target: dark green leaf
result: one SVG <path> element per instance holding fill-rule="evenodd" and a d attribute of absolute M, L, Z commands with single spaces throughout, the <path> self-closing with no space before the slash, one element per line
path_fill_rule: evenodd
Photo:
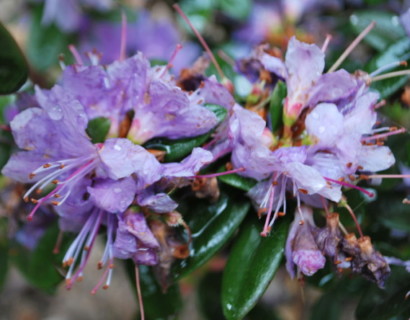
<path fill-rule="evenodd" d="M 181 277 L 186 275 L 202 265 L 210 259 L 227 241 L 232 235 L 244 218 L 249 209 L 249 201 L 244 201 L 244 199 L 235 199 L 227 196 L 227 194 L 222 193 L 218 201 L 214 204 L 210 204 L 205 201 L 197 201 L 191 206 L 189 206 L 189 212 L 183 215 L 185 220 L 188 224 L 192 233 L 192 243 L 189 258 L 181 261 L 174 269 L 177 277 Z"/>
<path fill-rule="evenodd" d="M 219 3 L 220 6 L 222 11 L 229 16 L 233 18 L 235 18 L 239 20 L 243 20 L 247 18 L 247 17 L 251 11 L 252 4 L 251 0 L 221 0 Z"/>
<path fill-rule="evenodd" d="M 13 38 L 4 26 L 0 22 L 0 94 L 8 94 L 16 91 L 26 82 L 28 75 L 28 65 L 21 51 Z"/>
<path fill-rule="evenodd" d="M 367 320 L 405 320 L 409 319 L 410 315 L 410 304 L 408 300 L 405 299 L 406 295 L 410 290 L 410 285 L 406 285 L 397 291 L 393 294 L 387 299 L 381 303 L 375 304 L 373 309 L 370 313 L 360 319 Z"/>
<path fill-rule="evenodd" d="M 388 47 L 380 54 L 371 60 L 370 64 L 365 69 L 370 73 L 374 71 L 383 66 L 385 66 L 393 62 L 401 61 L 405 61 L 410 62 L 410 39 L 406 38 L 396 42 Z M 401 76 L 378 81 L 373 83 L 372 83 L 371 87 L 374 89 L 379 91 L 382 98 L 386 98 L 394 93 L 398 90 L 403 87 L 406 82 L 408 78 L 407 76 Z"/>
<path fill-rule="evenodd" d="M 275 132 L 282 124 L 283 105 L 283 101 L 285 98 L 287 94 L 287 89 L 285 83 L 281 81 L 279 81 L 276 85 L 275 89 L 272 93 L 271 97 L 269 110 L 272 130 L 272 132 Z"/>
<path fill-rule="evenodd" d="M 40 239 L 35 249 L 31 252 L 20 246 L 15 246 L 13 249 L 13 253 L 12 260 L 17 266 L 30 283 L 46 292 L 53 293 L 56 291 L 58 285 L 62 282 L 63 278 L 62 274 L 58 271 L 61 265 L 63 257 L 72 239 L 66 235 L 60 248 L 60 252 L 54 255 L 53 251 L 59 231 L 57 224 L 48 228 L 44 235 Z"/>
<path fill-rule="evenodd" d="M 225 315 L 229 320 L 242 319 L 253 308 L 268 286 L 278 268 L 283 255 L 284 249 L 289 223 L 288 219 L 280 220 L 273 228 L 271 234 L 267 237 L 261 237 L 260 233 L 263 226 L 261 222 L 254 219 L 248 222 L 239 235 L 233 248 L 224 272 L 222 287 L 222 303 Z"/>
<path fill-rule="evenodd" d="M 176 140 L 172 140 L 164 138 L 156 138 L 149 141 L 144 145 L 145 148 L 150 149 L 156 149 L 166 151 L 165 160 L 167 162 L 177 161 L 180 160 L 186 156 L 191 152 L 193 148 L 200 146 L 206 142 L 211 135 L 211 132 L 192 138 L 188 138 Z M 226 109 L 221 106 L 209 104 L 204 107 L 209 108 L 216 115 L 219 122 L 223 121 L 227 114 Z"/>
<path fill-rule="evenodd" d="M 6 219 L 2 218 L 4 219 L 0 219 L 0 291 L 3 286 L 5 282 L 8 268 L 8 245 L 7 230 L 7 226 Z"/>
<path fill-rule="evenodd" d="M 42 25 L 42 20 L 43 10 L 39 7 L 33 11 L 32 22 L 29 35 L 28 34 L 27 55 L 29 60 L 36 69 L 42 71 L 58 63 L 58 58 L 61 53 L 66 52 L 67 47 L 70 43 L 70 39 L 68 35 L 62 32 L 54 25 L 50 25 L 46 26 Z"/>
<path fill-rule="evenodd" d="M 149 266 L 139 266 L 140 278 L 140 282 L 146 320 L 168 320 L 177 319 L 177 314 L 182 307 L 182 301 L 178 285 L 176 284 L 169 287 L 166 293 L 163 293 L 160 286 L 156 280 L 152 270 Z M 130 260 L 126 260 L 126 269 L 132 283 L 137 300 L 137 295 L 135 285 L 135 264 Z"/>
<path fill-rule="evenodd" d="M 91 139 L 92 143 L 103 143 L 105 140 L 108 133 L 110 129 L 111 123 L 109 119 L 104 117 L 100 117 L 92 119 L 88 123 L 88 125 L 86 131 L 89 136 Z"/>
<path fill-rule="evenodd" d="M 210 272 L 205 275 L 200 281 L 198 288 L 198 292 L 199 308 L 202 314 L 209 320 L 225 320 L 223 313 L 222 307 L 220 302 L 222 274 L 220 273 Z"/>
<path fill-rule="evenodd" d="M 234 187 L 245 191 L 249 191 L 257 182 L 257 181 L 251 178 L 244 177 L 237 174 L 230 174 L 226 175 L 218 176 L 218 180 L 222 181 L 222 182 Z M 218 172 L 222 172 L 225 171 L 225 166 L 224 166 L 219 169 L 218 168 Z"/>
<path fill-rule="evenodd" d="M 374 28 L 363 40 L 377 50 L 382 51 L 389 45 L 394 43 L 406 35 L 398 16 L 385 11 L 379 11 L 368 10 L 354 13 L 349 19 L 354 31 L 358 34 L 366 28 L 372 21 L 376 21 L 376 26 Z"/>

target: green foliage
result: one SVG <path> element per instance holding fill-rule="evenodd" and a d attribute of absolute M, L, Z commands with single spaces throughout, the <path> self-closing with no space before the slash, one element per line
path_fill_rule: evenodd
<path fill-rule="evenodd" d="M 350 22 L 354 32 L 358 34 L 364 30 L 372 21 L 376 21 L 376 26 L 374 28 L 363 40 L 378 51 L 383 51 L 390 45 L 402 38 L 406 35 L 397 15 L 385 11 L 365 10 L 363 11 L 355 12 L 350 18 Z"/>
<path fill-rule="evenodd" d="M 224 313 L 227 319 L 231 320 L 242 319 L 255 305 L 266 289 L 276 272 L 282 259 L 289 223 L 288 219 L 279 220 L 275 225 L 270 235 L 266 237 L 261 237 L 260 233 L 262 228 L 261 222 L 256 219 L 249 219 L 241 230 L 230 254 L 227 265 L 224 271 L 222 287 L 222 303 Z"/>
<path fill-rule="evenodd" d="M 57 224 L 52 225 L 54 226 L 48 228 L 45 233 L 40 239 L 35 249 L 31 252 L 20 245 L 14 245 L 13 249 L 12 247 L 13 255 L 10 257 L 12 261 L 18 268 L 32 285 L 49 293 L 55 293 L 57 287 L 63 280 L 61 265 L 63 257 L 71 242 L 72 238 L 66 235 L 62 243 L 58 254 L 52 253 L 58 236 L 59 230 Z"/>
<path fill-rule="evenodd" d="M 27 63 L 21 51 L 13 38 L 4 26 L 0 22 L 0 95 L 13 93 L 19 89 L 24 84 L 27 79 L 29 70 Z"/>
<path fill-rule="evenodd" d="M 250 207 L 249 202 L 244 199 L 229 197 L 227 193 L 223 193 L 215 204 L 209 204 L 206 200 L 200 201 L 198 200 L 188 206 L 187 211 L 184 215 L 184 219 L 190 227 L 192 234 L 192 243 L 189 257 L 177 264 L 174 270 L 178 278 L 186 275 L 201 266 L 211 258 L 215 253 L 219 251 L 222 247 L 231 237 L 248 212 Z"/>
<path fill-rule="evenodd" d="M 410 38 L 404 38 L 396 42 L 395 42 L 386 48 L 378 55 L 372 59 L 366 69 L 369 73 L 376 70 L 381 67 L 389 64 L 393 62 L 401 61 L 405 61 L 410 62 Z M 379 92 L 382 98 L 387 98 L 399 90 L 406 82 L 409 76 L 399 76 L 401 77 L 396 77 L 378 81 L 371 84 L 371 87 Z"/>
<path fill-rule="evenodd" d="M 57 26 L 53 25 L 45 26 L 41 24 L 43 11 L 41 7 L 37 7 L 33 12 L 32 22 L 30 28 L 30 32 L 28 37 L 27 50 L 27 57 L 36 70 L 43 71 L 57 64 L 61 53 L 67 53 L 67 48 L 71 41 L 70 35 L 64 33 L 57 28 Z"/>
<path fill-rule="evenodd" d="M 86 131 L 88 135 L 91 139 L 92 143 L 102 143 L 104 142 L 109 131 L 110 130 L 111 122 L 108 118 L 103 117 L 99 117 L 93 119 L 88 122 L 88 125 Z"/>
<path fill-rule="evenodd" d="M 276 84 L 276 85 L 271 95 L 270 105 L 269 108 L 270 119 L 272 128 L 272 132 L 274 132 L 279 129 L 282 124 L 283 104 L 284 99 L 286 98 L 287 92 L 286 84 L 284 82 L 280 81 Z"/>
<path fill-rule="evenodd" d="M 170 320 L 177 319 L 177 314 L 180 310 L 182 306 L 182 302 L 178 284 L 171 285 L 166 292 L 163 292 L 155 277 L 151 267 L 139 265 L 140 282 L 146 320 Z M 127 272 L 132 283 L 136 284 L 135 273 L 135 265 L 132 260 L 126 260 L 125 264 Z M 137 295 L 135 285 L 134 286 L 137 301 Z"/>

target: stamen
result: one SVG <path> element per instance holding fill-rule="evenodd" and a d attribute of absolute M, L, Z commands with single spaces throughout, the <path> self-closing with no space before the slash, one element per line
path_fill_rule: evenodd
<path fill-rule="evenodd" d="M 125 60 L 126 56 L 126 51 L 127 33 L 127 18 L 125 12 L 123 11 L 121 16 L 122 20 L 121 35 L 120 52 L 119 59 L 120 61 Z"/>
<path fill-rule="evenodd" d="M 242 172 L 246 170 L 247 169 L 240 167 L 242 168 L 239 168 L 223 172 L 216 173 L 212 174 L 198 175 L 190 177 L 192 178 L 209 178 L 221 176 L 227 175 L 239 172 Z"/>
<path fill-rule="evenodd" d="M 371 136 L 362 138 L 361 141 L 365 141 L 372 140 L 381 139 L 385 138 L 389 136 L 400 134 L 406 132 L 406 129 L 404 128 L 400 128 L 402 129 L 399 129 L 385 133 Z"/>
<path fill-rule="evenodd" d="M 344 207 L 347 209 L 351 216 L 353 220 L 360 235 L 360 237 L 362 237 L 364 236 L 361 229 L 360 225 L 356 217 L 356 216 L 350 206 L 346 203 L 344 203 Z"/>
<path fill-rule="evenodd" d="M 384 72 L 399 66 L 407 66 L 407 62 L 405 61 L 397 61 L 390 63 L 381 67 L 368 75 L 372 78 Z"/>
<path fill-rule="evenodd" d="M 268 210 L 268 214 L 266 218 L 264 227 L 261 233 L 261 236 L 265 237 L 268 236 L 268 235 L 271 230 L 271 229 L 269 226 L 269 221 L 272 214 L 273 203 L 275 192 L 275 186 L 271 185 L 269 188 L 269 202 L 267 210 Z"/>
<path fill-rule="evenodd" d="M 324 54 L 325 52 L 326 51 L 330 41 L 331 41 L 332 37 L 329 33 L 328 35 L 327 33 L 326 38 L 322 46 L 321 50 Z"/>
<path fill-rule="evenodd" d="M 185 21 L 194 33 L 209 56 L 217 71 L 221 78 L 221 79 L 225 79 L 226 78 L 222 70 L 209 47 L 201 35 L 198 31 L 193 25 L 189 19 L 182 10 L 179 6 L 178 4 L 174 4 L 173 7 L 177 12 Z"/>
<path fill-rule="evenodd" d="M 373 175 L 362 175 L 361 178 L 369 179 L 378 178 L 384 178 L 399 179 L 410 178 L 410 174 L 375 174 Z"/>
<path fill-rule="evenodd" d="M 235 60 L 233 59 L 227 54 L 222 50 L 220 48 L 217 53 L 219 57 L 223 60 L 228 64 L 232 66 L 235 66 Z"/>
<path fill-rule="evenodd" d="M 410 74 L 410 69 L 405 70 L 397 71 L 381 75 L 377 76 L 371 78 L 371 82 L 374 82 L 390 78 L 392 78 L 400 76 L 409 76 Z"/>
<path fill-rule="evenodd" d="M 83 65 L 83 61 L 80 54 L 79 53 L 74 45 L 70 44 L 68 47 L 70 51 L 75 59 L 77 64 L 79 65 Z"/>
<path fill-rule="evenodd" d="M 332 179 L 330 178 L 324 177 L 325 180 L 347 187 L 359 190 L 360 191 L 370 197 L 374 197 L 374 194 L 368 191 L 363 188 L 356 186 L 356 185 L 341 181 Z"/>
<path fill-rule="evenodd" d="M 375 27 L 376 24 L 373 20 L 356 38 L 348 47 L 342 54 L 339 58 L 328 71 L 329 73 L 335 71 L 343 62 L 347 57 L 355 48 L 368 33 Z"/>
<path fill-rule="evenodd" d="M 58 237 L 57 238 L 56 243 L 53 249 L 53 254 L 58 254 L 60 252 L 60 248 L 61 246 L 64 233 L 63 231 L 59 231 Z"/>
<path fill-rule="evenodd" d="M 135 268 L 136 285 L 138 296 L 139 306 L 141 318 L 141 320 L 145 320 L 144 308 L 140 284 L 139 267 L 137 264 Z"/>

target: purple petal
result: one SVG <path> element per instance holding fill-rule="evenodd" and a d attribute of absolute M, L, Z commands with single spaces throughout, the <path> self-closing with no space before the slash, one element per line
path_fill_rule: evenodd
<path fill-rule="evenodd" d="M 344 122 L 343 124 L 344 117 L 339 111 L 336 105 L 328 103 L 321 103 L 314 108 L 308 115 L 305 122 L 308 133 L 315 138 L 317 143 L 322 146 L 333 146 L 335 141 L 342 134 Z"/>
<path fill-rule="evenodd" d="M 410 7 L 405 13 L 400 16 L 400 20 L 409 37 L 410 37 Z"/>
<path fill-rule="evenodd" d="M 191 177 L 195 176 L 200 169 L 205 165 L 209 163 L 213 160 L 213 156 L 211 152 L 201 148 L 194 148 L 191 154 L 179 163 L 167 163 L 163 165 L 163 176 L 170 177 Z"/>
<path fill-rule="evenodd" d="M 391 167 L 395 163 L 395 159 L 393 154 L 389 148 L 385 146 L 363 146 L 359 155 L 358 164 L 362 166 L 364 171 L 375 172 L 385 170 Z"/>
<path fill-rule="evenodd" d="M 109 139 L 105 141 L 103 148 L 99 152 L 100 157 L 103 165 L 104 170 L 111 179 L 115 180 L 130 176 L 131 174 L 136 173 L 138 177 L 137 183 L 138 189 L 140 189 L 155 182 L 161 178 L 161 165 L 156 158 L 142 147 L 134 144 L 127 139 Z"/>
<path fill-rule="evenodd" d="M 293 179 L 296 184 L 297 188 L 306 190 L 309 194 L 313 194 L 318 192 L 327 185 L 325 180 L 318 170 L 306 165 L 296 162 L 286 164 L 285 169 L 288 175 Z"/>
<path fill-rule="evenodd" d="M 170 212 L 174 210 L 178 207 L 178 204 L 174 201 L 165 193 L 152 194 L 145 192 L 143 192 L 137 196 L 137 201 L 140 206 L 146 207 L 155 212 L 160 213 L 165 213 Z"/>
<path fill-rule="evenodd" d="M 2 174 L 20 182 L 27 183 L 31 183 L 38 180 L 30 179 L 29 175 L 36 169 L 45 164 L 50 160 L 44 157 L 44 156 L 34 152 L 27 151 L 21 151 L 23 152 L 18 152 L 12 155 L 7 163 L 2 170 Z"/>
<path fill-rule="evenodd" d="M 342 69 L 335 72 L 323 74 L 318 80 L 312 88 L 309 93 L 309 100 L 308 105 L 313 107 L 320 102 L 334 102 L 351 97 L 359 88 L 359 84 L 354 76 L 351 75 L 346 71 Z"/>
<path fill-rule="evenodd" d="M 132 202 L 134 200 L 136 189 L 136 184 L 133 178 L 130 177 L 115 181 L 111 180 L 104 180 L 98 181 L 91 187 L 86 188 L 90 194 L 90 197 L 96 206 L 102 209 L 111 213 L 115 213 L 124 212 Z"/>
<path fill-rule="evenodd" d="M 304 97 L 309 89 L 318 81 L 324 69 L 324 54 L 320 49 L 320 48 L 313 44 L 309 44 L 298 41 L 295 37 L 292 37 L 288 45 L 288 49 L 286 55 L 285 62 L 288 72 L 287 84 L 288 90 L 288 97 L 290 97 L 292 103 L 298 102 L 299 103 L 305 104 Z"/>

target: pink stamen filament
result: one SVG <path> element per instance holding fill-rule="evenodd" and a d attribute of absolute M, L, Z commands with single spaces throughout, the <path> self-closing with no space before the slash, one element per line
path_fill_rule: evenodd
<path fill-rule="evenodd" d="M 360 235 L 360 237 L 363 237 L 363 233 L 361 229 L 360 225 L 356 217 L 356 216 L 350 206 L 346 203 L 345 202 L 344 207 L 347 209 L 351 216 L 353 220 Z"/>
<path fill-rule="evenodd" d="M 322 46 L 321 50 L 324 54 L 325 52 L 326 51 L 329 44 L 332 38 L 332 37 L 329 33 L 328 35 L 327 33 L 326 38 Z"/>
<path fill-rule="evenodd" d="M 112 274 L 112 269 L 109 265 L 113 264 L 113 260 L 110 260 L 108 265 L 105 269 L 103 274 L 96 286 L 91 290 L 91 294 L 95 295 L 105 280 L 107 279 L 105 286 L 109 286 L 109 285 L 108 281 L 110 277 L 109 276 L 111 272 Z"/>
<path fill-rule="evenodd" d="M 363 188 L 357 186 L 353 184 L 348 183 L 343 181 L 335 180 L 330 178 L 324 177 L 325 180 L 341 185 L 347 187 L 359 190 L 360 191 L 370 197 L 374 197 L 374 194 L 368 191 Z"/>
<path fill-rule="evenodd" d="M 261 236 L 265 237 L 268 236 L 268 235 L 270 231 L 269 222 L 271 218 L 272 213 L 273 203 L 275 192 L 275 188 L 272 184 L 269 188 L 269 201 L 267 210 L 267 218 L 266 216 L 264 227 L 261 233 Z"/>
<path fill-rule="evenodd" d="M 140 266 L 136 265 L 135 270 L 136 281 L 136 285 L 138 297 L 141 320 L 145 320 L 145 317 L 144 308 L 142 296 L 140 282 L 139 267 Z"/>
<path fill-rule="evenodd" d="M 384 178 L 399 179 L 410 178 L 410 174 L 376 174 L 374 175 L 366 175 L 365 178 L 367 179 L 380 178 Z"/>
<path fill-rule="evenodd" d="M 385 138 L 389 136 L 400 134 L 406 132 L 406 130 L 405 128 L 401 128 L 393 131 L 381 134 L 371 136 L 362 138 L 361 141 L 366 141 L 370 140 L 381 139 Z"/>
<path fill-rule="evenodd" d="M 89 235 L 89 236 L 85 245 L 83 249 L 83 257 L 80 266 L 79 266 L 77 271 L 73 276 L 71 280 L 71 283 L 66 285 L 66 289 L 70 289 L 77 278 L 81 276 L 84 269 L 88 261 L 91 254 L 92 249 L 95 242 L 96 237 L 98 233 L 99 228 L 101 224 L 102 214 L 102 212 L 100 212 L 97 217 L 96 222 L 92 231 Z"/>
<path fill-rule="evenodd" d="M 60 252 L 60 248 L 62 243 L 64 233 L 63 231 L 59 231 L 58 237 L 57 238 L 56 243 L 53 250 L 53 254 L 58 254 Z"/>
<path fill-rule="evenodd" d="M 84 176 L 89 170 L 93 168 L 92 164 L 95 162 L 93 158 L 86 163 L 75 171 L 65 180 L 61 182 L 58 182 L 58 186 L 48 194 L 42 198 L 35 201 L 37 201 L 35 206 L 27 217 L 27 220 L 31 221 L 35 213 L 44 202 L 48 200 L 56 194 L 59 194 L 59 191 L 63 189 L 67 186 L 67 183 L 75 179 L 78 179 Z M 24 198 L 28 197 L 35 188 L 41 183 L 42 183 L 41 187 L 48 185 L 55 177 L 59 175 L 64 171 L 68 171 L 66 166 L 62 171 L 57 171 L 46 177 L 37 182 L 24 196 Z M 67 196 L 67 193 L 64 198 L 59 202 L 60 206 L 66 199 L 71 191 L 70 189 Z M 82 176 L 78 174 L 83 173 Z M 45 183 L 43 181 L 46 179 Z"/>
<path fill-rule="evenodd" d="M 374 82 L 390 78 L 401 76 L 410 76 L 410 69 L 406 70 L 403 70 L 389 73 L 381 75 L 374 77 L 371 78 L 371 81 Z"/>
<path fill-rule="evenodd" d="M 194 33 L 209 56 L 217 71 L 221 78 L 221 79 L 225 79 L 226 78 L 222 70 L 209 47 L 201 35 L 198 31 L 193 25 L 189 19 L 182 10 L 179 6 L 178 4 L 174 4 L 173 7 L 177 12 L 185 21 Z"/>
<path fill-rule="evenodd" d="M 120 54 L 119 57 L 120 62 L 126 58 L 126 51 L 127 33 L 127 18 L 125 13 L 123 10 L 121 17 L 122 22 L 121 33 Z"/>
<path fill-rule="evenodd" d="M 70 51 L 75 59 L 77 64 L 79 65 L 83 65 L 83 61 L 81 57 L 81 56 L 78 51 L 74 45 L 70 44 L 68 47 Z"/>
<path fill-rule="evenodd" d="M 407 62 L 405 61 L 397 61 L 390 63 L 381 67 L 368 75 L 372 78 L 386 71 L 396 67 L 403 66 L 407 66 Z"/>
<path fill-rule="evenodd" d="M 348 47 L 342 54 L 339 58 L 328 71 L 329 73 L 335 71 L 343 62 L 347 57 L 355 48 L 370 31 L 375 27 L 376 23 L 373 21 L 364 29 Z"/>
<path fill-rule="evenodd" d="M 236 173 L 245 171 L 247 169 L 243 168 L 239 168 L 235 169 L 223 172 L 215 173 L 211 174 L 199 175 L 194 176 L 191 178 L 210 178 L 227 175 Z"/>

